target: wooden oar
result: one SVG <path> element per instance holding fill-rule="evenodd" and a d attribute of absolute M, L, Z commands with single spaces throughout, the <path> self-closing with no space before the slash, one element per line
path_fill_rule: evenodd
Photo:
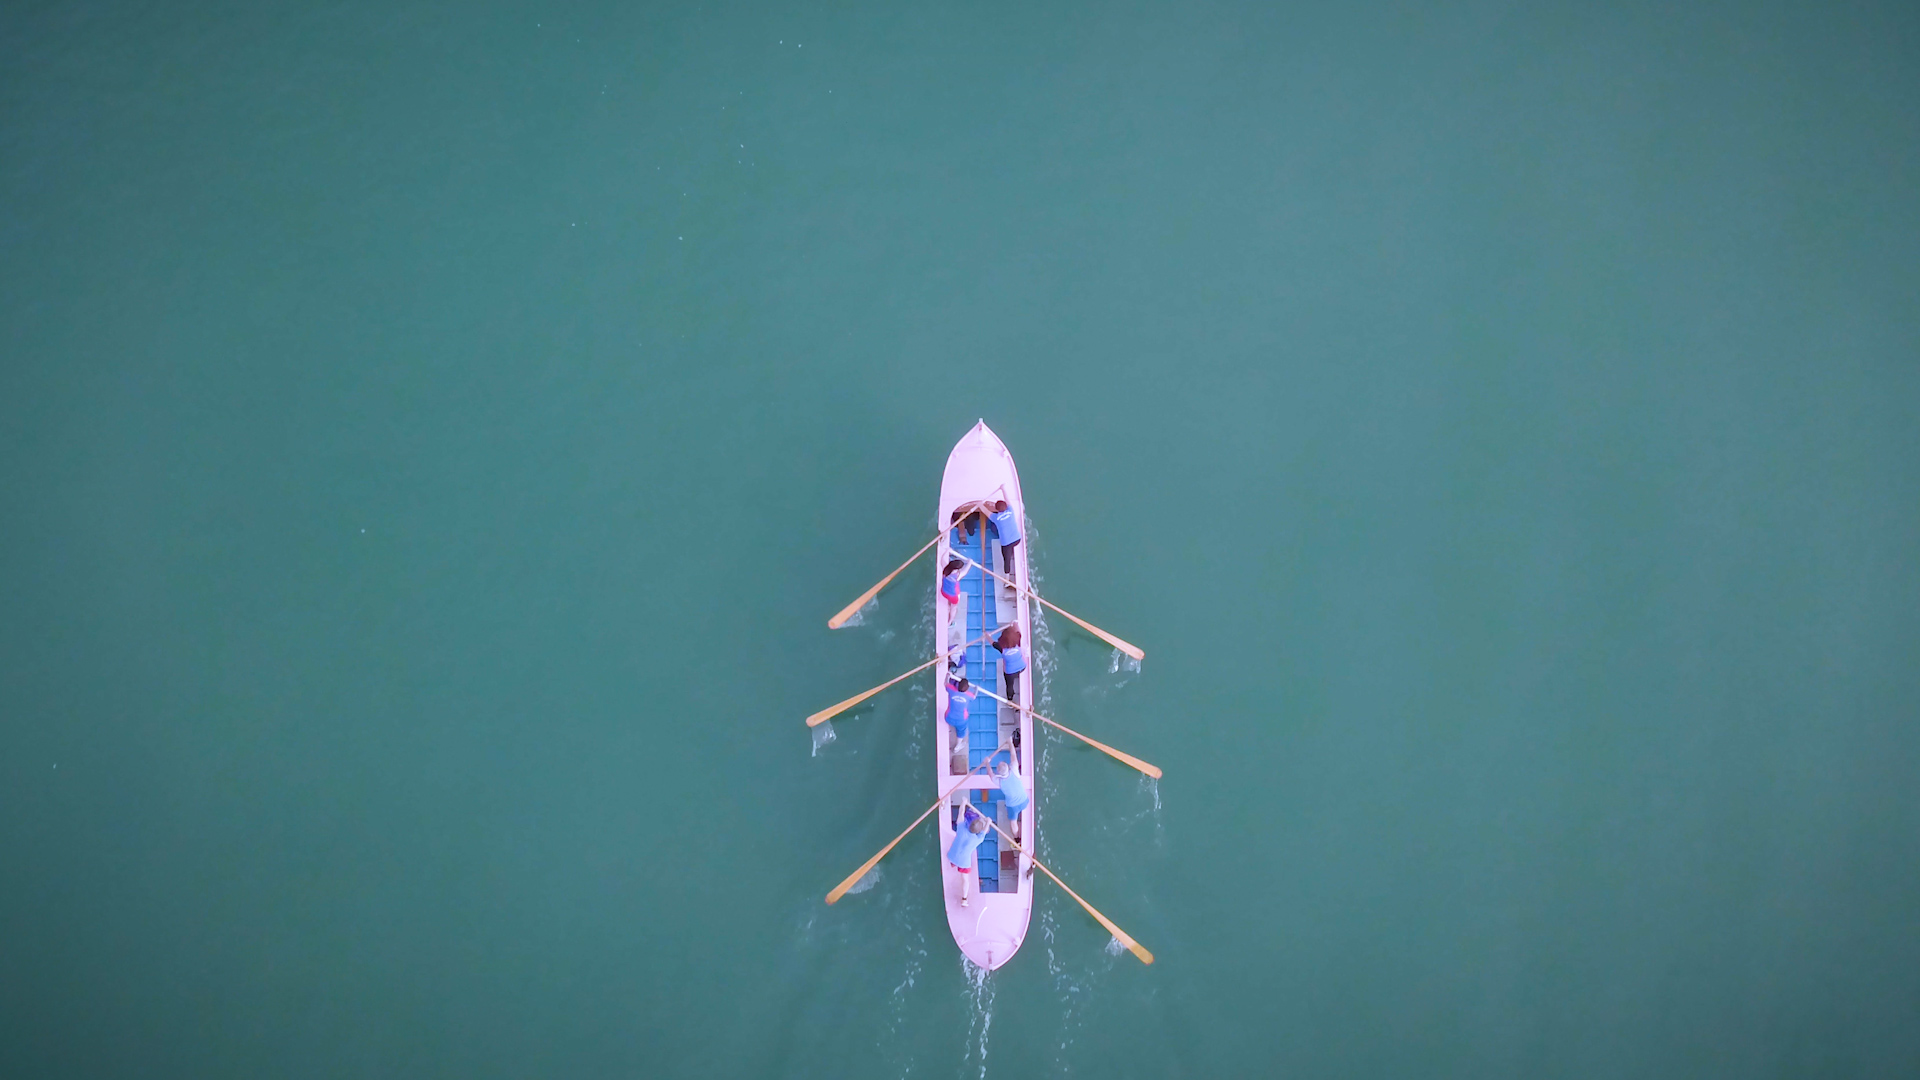
<path fill-rule="evenodd" d="M 1028 709 L 1029 713 L 1035 718 L 1083 741 L 1155 779 L 1161 778 L 1163 772 L 1158 767 L 1082 734 L 1038 713 Z M 1019 705 L 980 686 L 979 692 L 995 700 L 1019 709 Z"/>
<path fill-rule="evenodd" d="M 936 656 L 928 661 L 890 680 L 826 709 L 811 715 L 806 720 L 807 726 L 813 727 L 858 704 L 893 685 L 922 671 L 947 658 L 944 656 Z M 969 647 L 982 641 L 1001 628 L 994 628 L 967 643 L 963 648 Z"/>
<path fill-rule="evenodd" d="M 871 600 L 914 561 L 937 543 L 947 530 L 944 528 L 895 570 L 882 579 L 831 618 L 828 624 L 830 629 L 838 629 Z"/>
<path fill-rule="evenodd" d="M 826 895 L 826 903 L 830 905 L 835 903 L 923 821 L 936 810 L 977 771 L 992 761 L 995 755 L 1010 745 L 1010 736 L 994 752 L 963 776 L 898 836 Z"/>
<path fill-rule="evenodd" d="M 1151 953 L 1076 893 L 1048 868 L 1030 853 L 1028 853 L 991 819 L 987 818 L 988 823 L 1002 839 L 1016 850 L 1027 854 L 1034 864 L 1066 892 L 1139 959 L 1145 964 L 1152 964 L 1155 960 Z"/>
<path fill-rule="evenodd" d="M 1129 643 L 1068 612 L 1028 589 L 1021 590 L 1017 584 L 989 567 L 956 552 L 956 556 L 978 567 L 986 573 L 1019 591 L 1024 591 L 1028 596 L 1075 623 L 1137 661 L 1144 660 L 1144 651 Z"/>

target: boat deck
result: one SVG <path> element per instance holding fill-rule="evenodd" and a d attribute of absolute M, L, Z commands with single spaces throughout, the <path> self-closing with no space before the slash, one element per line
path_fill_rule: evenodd
<path fill-rule="evenodd" d="M 941 884 L 947 922 L 957 945 L 971 963 L 989 971 L 1000 967 L 1019 951 L 1031 922 L 1034 891 L 1030 884 L 1034 863 L 1013 845 L 1031 845 L 1037 832 L 1037 808 L 1042 794 L 1035 768 L 1032 713 L 998 703 L 988 692 L 1025 701 L 1032 692 L 1032 663 L 1019 678 L 1020 694 L 1003 695 L 1002 656 L 989 642 L 1005 627 L 1017 627 L 1031 646 L 1029 601 L 1011 582 L 1026 583 L 1028 555 L 1024 544 L 1012 549 L 1015 570 L 1004 585 L 992 572 L 1002 565 L 997 534 L 981 509 L 1003 499 L 1021 523 L 1027 520 L 1018 473 L 1010 452 L 982 420 L 953 447 L 942 475 L 937 515 L 948 523 L 956 512 L 967 516 L 944 533 L 932 572 L 936 582 L 950 554 L 973 561 L 961 576 L 959 606 L 937 601 L 936 645 L 980 691 L 970 703 L 967 745 L 956 746 L 942 718 L 946 699 L 938 691 L 928 717 L 938 749 L 928 771 L 937 791 L 948 797 L 948 805 L 937 814 Z M 972 872 L 963 875 L 944 856 L 953 843 L 956 824 L 967 801 L 1007 834 L 990 830 L 981 837 Z M 1007 817 L 998 778 L 986 772 L 1012 750 L 1017 735 L 1025 752 L 1014 759 L 1033 801 L 1015 820 Z M 944 662 L 932 676 L 937 689 L 949 675 Z M 963 535 L 960 525 L 971 525 L 972 536 Z"/>
<path fill-rule="evenodd" d="M 1000 677 L 1000 654 L 989 642 L 1015 615 L 1013 594 L 977 566 L 969 566 L 960 585 L 966 611 L 963 626 L 956 624 L 960 642 L 974 642 L 967 646 L 964 673 L 971 684 L 1004 695 Z M 1017 711 L 980 693 L 971 704 L 966 765 L 971 769 L 993 760 L 976 775 L 990 777 L 992 769 L 1003 761 L 1012 764 L 1009 750 L 995 750 L 1008 740 L 1020 721 Z M 1016 853 L 1008 848 L 1008 872 L 1001 876 L 1002 846 L 997 833 L 990 829 L 976 853 L 979 890 L 986 894 L 999 891 L 1018 891 L 1019 876 L 1013 864 Z M 949 540 L 953 551 L 983 565 L 998 566 L 999 555 L 996 532 L 984 515 L 974 515 L 970 540 L 957 525 L 950 530 Z M 957 791 L 948 809 L 950 827 L 957 827 L 962 794 L 972 799 L 975 810 L 1007 829 L 1010 825 L 1001 794 L 996 787 Z M 998 722 L 991 724 L 982 723 L 990 706 Z M 975 641 L 985 633 L 989 640 Z"/>

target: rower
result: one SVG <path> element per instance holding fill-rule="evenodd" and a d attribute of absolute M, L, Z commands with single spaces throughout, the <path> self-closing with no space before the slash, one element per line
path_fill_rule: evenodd
<path fill-rule="evenodd" d="M 1022 778 L 1017 770 L 1011 768 L 1003 761 L 997 767 L 999 786 L 1003 796 L 1006 813 L 1012 818 L 1016 841 L 1019 833 L 1018 816 L 1030 802 L 1030 795 Z"/>
<path fill-rule="evenodd" d="M 953 732 L 955 747 L 964 746 L 968 731 L 969 703 L 977 694 L 963 674 L 947 683 L 947 707 L 943 718 Z"/>
<path fill-rule="evenodd" d="M 961 895 L 960 900 L 961 906 L 966 907 L 969 902 L 971 876 L 974 870 L 976 850 L 980 845 L 988 828 L 988 822 L 969 804 L 964 809 L 964 827 L 956 830 L 954 838 L 947 852 L 947 857 L 960 875 Z"/>
<path fill-rule="evenodd" d="M 940 596 L 945 603 L 952 605 L 947 611 L 947 620 L 949 628 L 949 640 L 954 639 L 953 626 L 956 617 L 964 608 L 960 584 L 965 572 L 966 564 L 965 560 L 958 558 L 952 558 L 943 570 L 939 588 Z"/>
<path fill-rule="evenodd" d="M 1008 625 L 994 642 L 994 646 L 1001 654 L 1007 698 L 1018 707 L 1019 701 L 1019 676 L 1027 667 L 1028 661 L 1018 626 Z"/>
<path fill-rule="evenodd" d="M 999 537 L 1005 573 L 1010 577 L 1014 574 L 1014 549 L 1022 540 L 1023 536 L 1015 513 L 1004 500 L 998 500 L 993 503 L 990 518 Z"/>
<path fill-rule="evenodd" d="M 959 528 L 962 543 L 970 543 L 976 526 L 972 519 L 972 512 L 965 510 L 957 509 L 952 512 L 949 529 Z"/>

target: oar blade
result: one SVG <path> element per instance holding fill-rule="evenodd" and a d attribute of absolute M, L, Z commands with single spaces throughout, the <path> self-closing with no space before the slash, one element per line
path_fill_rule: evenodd
<path fill-rule="evenodd" d="M 1066 891 L 1117 940 L 1145 964 L 1151 964 L 1155 961 L 1152 953 L 1132 938 L 1106 917 L 1061 882 L 1049 872 L 1050 876 Z"/>
<path fill-rule="evenodd" d="M 1128 765 L 1156 780 L 1162 777 L 1162 772 L 1158 767 L 1089 737 L 1051 719 L 1029 710 L 1031 716 L 1069 735 L 1078 739 Z M 1017 707 L 1014 702 L 982 688 L 982 692 L 997 701 Z"/>
<path fill-rule="evenodd" d="M 864 692 L 827 709 L 811 715 L 806 720 L 807 726 L 813 727 L 859 704 L 868 698 L 940 662 L 944 658 L 936 656 L 908 671 Z M 985 640 L 993 631 L 989 631 L 967 643 L 968 647 Z"/>
<path fill-rule="evenodd" d="M 840 611 L 829 620 L 828 625 L 830 629 L 837 629 L 844 625 L 849 619 L 874 598 L 885 584 L 891 580 L 891 576 L 870 589 Z"/>
<path fill-rule="evenodd" d="M 873 869 L 884 856 L 895 846 L 890 844 L 828 893 L 825 900 L 828 905 L 834 904 Z"/>
<path fill-rule="evenodd" d="M 1024 589 L 1027 595 L 1103 640 L 1136 661 L 1144 661 L 1144 650 L 1068 612 L 1029 589 Z M 1004 575 L 977 561 L 967 558 L 968 562 L 1009 586 L 1017 589 L 1018 585 Z"/>
<path fill-rule="evenodd" d="M 837 629 L 841 627 L 903 571 L 937 542 L 945 531 L 938 533 L 897 568 L 833 616 L 828 623 L 830 629 Z"/>
<path fill-rule="evenodd" d="M 1163 774 L 1159 768 L 1134 756 L 1118 750 L 1097 740 L 1090 738 L 1046 718 L 1039 718 L 1058 729 L 1078 738 L 1154 779 L 1160 779 Z"/>
<path fill-rule="evenodd" d="M 884 858 L 894 848 L 949 799 L 973 774 L 986 765 L 984 761 L 954 783 L 931 805 L 918 816 L 908 827 L 827 895 L 826 903 L 831 905 L 841 898 Z M 996 750 L 996 754 L 1010 745 L 1012 736 L 1008 736 Z M 986 760 L 992 760 L 992 754 Z"/>
<path fill-rule="evenodd" d="M 1144 774 L 1156 780 L 1161 779 L 1163 774 L 1160 768 L 1142 760 L 1118 751 L 1114 751 L 1115 755 Z"/>
<path fill-rule="evenodd" d="M 1155 961 L 1153 955 L 1133 938 L 1076 894 L 1067 888 L 1068 893 L 1090 914 L 1117 940 L 1145 964 L 1151 964 Z"/>
<path fill-rule="evenodd" d="M 1114 923 L 1081 897 L 1056 874 L 1009 837 L 996 823 L 988 818 L 988 823 L 1001 838 L 1016 851 L 1022 851 L 1032 863 L 1073 899 L 1111 934 L 1117 940 L 1145 964 L 1154 963 L 1153 955 Z"/>
<path fill-rule="evenodd" d="M 829 708 L 811 715 L 805 720 L 808 726 L 813 727 L 859 704 L 863 701 L 937 663 L 941 658 L 935 657 L 898 676 Z"/>
<path fill-rule="evenodd" d="M 1138 662 L 1144 660 L 1144 651 L 1128 642 L 1061 609 L 1047 601 L 1042 600 L 1049 608 L 1061 614 Z"/>
<path fill-rule="evenodd" d="M 828 708 L 810 715 L 806 719 L 807 726 L 815 727 L 829 719 L 859 704 L 886 687 L 889 683 L 868 690 Z"/>
<path fill-rule="evenodd" d="M 1133 767 L 1145 775 L 1157 780 L 1161 778 L 1163 774 L 1160 768 L 1133 756 L 1094 741 L 1088 740 L 1098 747 L 1106 751 L 1112 756 Z"/>

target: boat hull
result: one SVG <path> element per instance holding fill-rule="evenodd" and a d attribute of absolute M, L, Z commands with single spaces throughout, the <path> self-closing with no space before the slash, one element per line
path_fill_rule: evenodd
<path fill-rule="evenodd" d="M 1036 837 L 1039 798 L 1031 714 L 980 695 L 973 701 L 964 764 L 956 761 L 954 738 L 944 720 L 946 664 L 936 665 L 934 780 L 937 794 L 947 791 L 968 770 L 981 765 L 938 813 L 941 879 L 946 917 L 958 947 L 974 964 L 990 970 L 1003 965 L 1018 951 L 1030 924 L 1033 888 L 1031 861 L 991 830 L 976 856 L 970 900 L 961 904 L 961 873 L 946 859 L 963 799 L 1016 835 L 1022 849 L 1030 849 Z M 1017 470 L 1003 442 L 981 421 L 960 440 L 950 455 L 940 488 L 939 521 L 948 522 L 961 510 L 973 528 L 949 526 L 934 562 L 936 580 L 953 554 L 965 555 L 1018 583 L 1017 590 L 971 566 L 963 582 L 960 608 L 936 599 L 935 637 L 938 656 L 964 646 L 967 677 L 977 686 L 1021 702 L 1032 703 L 1032 664 L 1016 676 L 1018 693 L 1009 694 L 993 638 L 1007 626 L 1018 626 L 1030 657 L 1034 647 L 1026 589 L 1029 584 L 1026 541 L 1012 546 L 1012 574 L 1006 574 L 1003 552 L 979 508 L 995 500 L 1005 500 L 1017 516 L 1023 536 L 1029 531 Z M 1002 761 L 1018 768 L 1032 797 L 1020 815 L 1006 815 L 992 766 Z"/>

